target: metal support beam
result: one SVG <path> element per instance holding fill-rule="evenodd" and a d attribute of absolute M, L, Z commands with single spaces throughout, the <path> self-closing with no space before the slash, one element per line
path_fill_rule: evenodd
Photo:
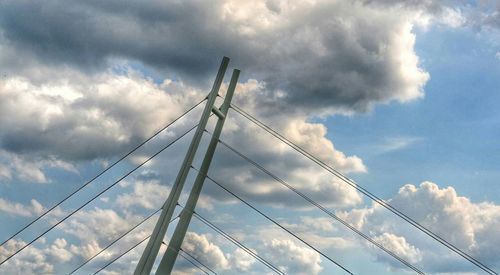
<path fill-rule="evenodd" d="M 134 275 L 149 275 L 152 268 L 166 232 L 168 228 L 169 222 L 172 218 L 174 210 L 176 206 L 183 187 L 191 166 L 207 123 L 224 77 L 225 72 L 229 63 L 229 57 L 224 57 L 219 68 L 219 70 L 210 93 L 198 127 L 187 152 L 175 182 L 167 199 L 164 204 L 159 218 L 156 224 L 152 234 L 134 272 Z"/>
<path fill-rule="evenodd" d="M 218 119 L 224 119 L 225 117 L 225 116 L 219 109 L 214 106 L 212 108 L 212 112 L 220 118 Z"/>
<path fill-rule="evenodd" d="M 198 174 L 186 204 L 181 213 L 179 221 L 175 229 L 175 231 L 169 243 L 168 248 L 165 253 L 156 272 L 157 275 L 162 274 L 170 274 L 172 270 L 185 235 L 202 189 L 206 174 L 207 174 L 222 130 L 238 79 L 240 71 L 234 69 L 230 84 L 225 98 L 220 110 L 223 116 L 219 117 L 209 145 Z"/>

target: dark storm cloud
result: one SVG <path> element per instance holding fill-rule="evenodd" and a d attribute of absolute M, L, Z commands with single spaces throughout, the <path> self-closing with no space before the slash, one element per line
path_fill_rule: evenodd
<path fill-rule="evenodd" d="M 132 2 L 112 1 L 104 3 L 97 2 L 63 1 L 47 1 L 41 2 L 13 1 L 3 3 L 0 13 L 1 23 L 5 38 L 23 50 L 36 53 L 38 57 L 49 63 L 61 63 L 92 67 L 105 65 L 108 58 L 115 57 L 132 58 L 154 66 L 172 68 L 187 75 L 200 76 L 213 68 L 211 54 L 222 45 L 217 44 L 215 39 L 206 44 L 203 32 L 213 32 L 212 28 L 218 27 L 205 24 L 214 15 L 209 13 L 211 9 L 205 9 L 201 3 L 190 3 L 186 2 L 168 3 L 168 7 L 161 1 L 154 1 L 142 4 Z"/>
<path fill-rule="evenodd" d="M 378 5 L 364 5 L 359 3 L 333 2 L 312 5 L 300 3 L 267 2 L 261 6 L 257 3 L 245 12 L 251 15 L 239 15 L 240 10 L 232 11 L 227 1 L 214 2 L 200 1 L 149 1 L 140 3 L 129 1 L 47 1 L 34 3 L 27 1 L 6 1 L 1 4 L 0 15 L 0 25 L 5 39 L 17 48 L 19 53 L 33 53 L 45 64 L 63 64 L 93 70 L 107 68 L 111 59 L 118 58 L 137 61 L 198 84 L 207 83 L 213 76 L 213 71 L 222 55 L 230 56 L 239 67 L 244 69 L 245 76 L 265 81 L 268 89 L 267 98 L 260 99 L 264 106 L 276 107 L 277 101 L 281 103 L 280 107 L 304 112 L 365 111 L 375 103 L 393 100 L 405 101 L 421 96 L 421 90 L 427 79 L 427 75 L 418 69 L 417 61 L 407 62 L 413 58 L 413 45 L 406 35 L 412 30 L 405 27 L 405 15 L 399 12 L 378 10 Z"/>

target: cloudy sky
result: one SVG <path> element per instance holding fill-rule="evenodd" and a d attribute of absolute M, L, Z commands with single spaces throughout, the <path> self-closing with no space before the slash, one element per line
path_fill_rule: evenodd
<path fill-rule="evenodd" d="M 0 2 L 0 234 L 2 242 L 207 95 L 223 55 L 231 58 L 230 68 L 240 68 L 242 72 L 233 102 L 457 247 L 496 271 L 500 272 L 500 107 L 500 4 L 496 1 L 405 1 L 401 0 L 261 1 L 42 1 L 6 0 Z M 429 274 L 482 274 L 482 270 L 420 232 L 231 110 L 222 139 L 409 263 Z M 0 274 L 67 274 L 100 251 L 116 238 L 159 208 L 167 197 L 193 133 L 191 132 L 1 266 Z M 355 274 L 406 274 L 412 271 L 378 249 L 224 147 L 219 144 L 209 175 Z M 207 180 L 196 211 L 287 274 L 341 274 L 341 269 Z M 201 105 L 35 224 L 0 247 L 1 261 L 117 180 L 195 124 L 201 114 Z M 249 273 L 262 274 L 272 271 L 195 218 L 183 243 L 183 249 L 219 274 Z M 80 274 L 92 273 L 149 235 L 158 216 L 154 216 L 79 270 Z M 131 273 L 144 247 L 139 246 L 102 271 L 105 275 Z M 199 274 L 198 270 L 180 256 L 174 270 L 180 274 Z M 186 188 L 190 185 L 197 171 L 191 170 Z M 179 203 L 184 204 L 188 192 L 184 192 Z M 205 135 L 201 152 L 210 137 Z M 221 94 L 227 89 L 228 73 Z M 193 166 L 200 166 L 200 155 Z"/>

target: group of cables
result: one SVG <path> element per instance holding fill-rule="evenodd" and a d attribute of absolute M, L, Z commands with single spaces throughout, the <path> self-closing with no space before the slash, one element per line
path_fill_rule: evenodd
<path fill-rule="evenodd" d="M 276 131 L 236 105 L 232 104 L 231 109 L 290 147 L 339 179 L 391 212 L 417 229 L 489 274 L 498 274 L 487 266 L 420 224 L 408 216 L 345 176 L 341 173 Z M 271 172 L 263 166 L 229 144 L 219 139 L 217 142 L 268 176 L 288 189 L 307 202 L 387 254 L 408 268 L 419 274 L 424 274 L 424 272 L 412 264 L 338 216 L 316 201 Z M 98 193 L 89 200 L 64 216 L 30 241 L 19 247 L 11 254 L 0 262 L 0 267 L 10 259 L 38 240 L 124 179 L 182 138 L 198 126 L 196 123 L 148 158 L 127 172 L 113 183 Z M 28 228 L 54 210 L 111 169 L 187 114 L 204 102 L 205 98 L 192 107 L 131 150 L 74 191 L 13 234 L 0 245 L 1 246 L 12 240 Z M 353 274 L 349 269 L 284 226 L 280 223 L 234 192 L 210 175 L 202 175 L 207 179 L 233 197 L 237 199 L 275 225 L 349 274 Z M 230 235 L 198 213 L 193 211 L 193 216 L 268 268 L 273 272 L 279 274 L 285 274 L 282 270 Z M 158 213 L 161 208 L 148 215 L 141 221 L 124 232 L 120 236 L 109 243 L 99 251 L 72 270 L 69 274 L 76 272 Z M 214 270 L 209 267 L 209 263 L 203 263 L 187 251 L 181 249 L 179 255 L 204 274 L 217 274 Z M 150 234 L 121 253 L 96 271 L 94 274 L 98 273 L 119 259 L 149 238 Z M 198 169 L 192 166 L 190 168 L 199 173 Z M 204 130 L 207 134 L 211 134 L 208 130 Z M 176 206 L 183 208 L 180 204 Z M 175 217 L 171 222 L 179 217 Z"/>

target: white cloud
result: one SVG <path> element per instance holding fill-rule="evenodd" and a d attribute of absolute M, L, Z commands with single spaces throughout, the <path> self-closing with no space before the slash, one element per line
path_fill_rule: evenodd
<path fill-rule="evenodd" d="M 404 149 L 422 141 L 423 139 L 419 137 L 399 136 L 400 137 L 396 137 L 386 138 L 383 144 L 379 145 L 376 149 L 382 153 L 384 153 L 396 151 Z"/>
<path fill-rule="evenodd" d="M 465 17 L 459 9 L 449 8 L 451 7 L 447 7 L 443 8 L 443 14 L 440 16 L 443 23 L 453 28 L 457 28 L 463 26 L 466 22 L 467 21 Z"/>
<path fill-rule="evenodd" d="M 286 273 L 297 274 L 318 274 L 324 269 L 321 265 L 321 260 L 320 255 L 313 250 L 302 245 L 299 245 L 293 241 L 288 239 L 274 239 L 265 245 L 272 253 L 273 261 L 277 263 L 281 270 Z"/>
<path fill-rule="evenodd" d="M 11 173 L 9 168 L 5 166 L 0 164 L 0 180 L 1 178 L 6 179 L 11 179 L 12 177 Z"/>
<path fill-rule="evenodd" d="M 95 240 L 99 243 L 102 241 L 110 241 L 112 240 L 132 226 L 140 221 L 140 217 L 136 216 L 129 216 L 125 217 L 120 215 L 115 211 L 111 209 L 103 209 L 96 207 L 94 209 L 86 211 L 84 210 L 77 212 L 71 219 L 60 225 L 60 227 L 65 232 L 79 238 L 82 243 L 89 243 Z"/>
<path fill-rule="evenodd" d="M 199 10 L 199 17 L 177 17 L 182 28 L 190 28 L 205 20 L 215 20 L 209 26 L 220 26 L 223 31 L 215 34 L 225 33 L 232 39 L 217 39 L 217 51 L 229 48 L 249 77 L 239 86 L 235 100 L 248 110 L 265 116 L 267 121 L 295 142 L 343 172 L 366 172 L 367 168 L 359 157 L 339 151 L 327 136 L 327 128 L 320 123 L 310 122 L 311 118 L 338 113 L 349 114 L 370 109 L 374 104 L 395 101 L 405 102 L 423 97 L 423 88 L 429 77 L 419 65 L 418 56 L 414 53 L 415 36 L 412 32 L 413 17 L 397 9 L 386 9 L 357 2 L 276 2 L 272 4 L 262 1 L 250 5 L 239 1 L 225 1 L 219 5 L 195 5 L 191 11 Z M 17 51 L 10 46 L 20 43 L 35 61 L 18 62 L 15 70 L 0 82 L 0 98 L 10 98 L 0 106 L 0 112 L 11 113 L 18 110 L 17 117 L 0 115 L 0 128 L 5 127 L 0 138 L 4 148 L 10 152 L 37 154 L 68 160 L 87 160 L 113 156 L 141 140 L 164 123 L 179 114 L 181 110 L 203 94 L 193 76 L 205 79 L 210 67 L 204 58 L 191 62 L 177 62 L 185 49 L 184 33 L 177 39 L 179 33 L 170 31 L 169 21 L 159 20 L 156 30 L 141 27 L 149 24 L 150 16 L 144 16 L 154 10 L 168 18 L 163 1 L 144 10 L 142 6 L 126 17 L 127 32 L 111 32 L 118 36 L 103 35 L 96 46 L 93 35 L 105 30 L 96 30 L 88 35 L 86 41 L 87 57 L 80 59 L 81 50 L 74 51 L 66 41 L 74 39 L 73 32 L 66 32 L 63 45 L 53 40 L 49 47 L 65 48 L 75 59 L 57 55 L 60 51 L 54 50 L 53 64 L 43 64 L 47 53 L 10 35 L 10 25 L 3 25 L 6 40 L 11 44 L 2 45 L 5 51 Z M 229 140 L 252 150 L 257 160 L 293 171 L 286 180 L 327 206 L 348 207 L 362 202 L 360 195 L 318 168 L 311 168 L 310 163 L 285 150 L 283 145 L 273 146 L 267 137 L 256 137 L 254 129 L 241 122 L 226 126 Z M 229 167 L 223 174 L 241 191 L 264 202 L 279 206 L 306 206 L 301 201 L 289 199 L 289 192 L 254 173 L 248 172 L 248 166 Z M 62 3 L 45 5 L 48 14 L 64 16 L 71 10 L 92 8 L 94 16 L 81 21 L 92 29 L 99 17 L 110 24 L 98 24 L 105 29 L 123 20 L 123 10 L 118 7 L 112 15 L 103 6 L 91 4 L 61 10 Z M 175 80 L 165 79 L 161 85 L 124 65 L 132 60 L 147 65 L 160 65 L 175 73 Z M 161 65 L 152 60 L 158 49 L 139 50 L 146 44 L 142 43 L 135 53 L 123 51 L 123 45 L 141 40 L 149 41 L 149 37 L 169 37 L 169 49 L 161 48 Z M 108 60 L 104 67 L 94 66 L 89 74 L 74 60 L 97 62 Z M 192 36 L 202 40 L 195 45 L 208 46 L 212 44 L 205 32 L 195 31 Z M 10 2 L 8 7 L 32 14 L 31 6 Z M 121 38 L 116 54 L 100 48 L 103 44 L 114 45 L 116 38 Z M 119 197 L 119 203 L 132 205 L 131 197 Z M 44 15 L 34 13 L 33 22 L 45 21 Z M 168 10 L 182 12 L 182 7 L 172 3 Z M 138 204 L 149 208 L 152 204 L 143 198 Z M 26 31 L 20 33 L 28 38 L 38 31 Z M 38 180 L 48 182 L 39 168 Z M 261 12 L 258 18 L 252 16 L 257 8 Z M 220 199 L 220 195 L 211 192 L 212 199 Z M 50 33 L 51 25 L 40 24 Z M 239 41 L 247 41 L 240 47 L 234 47 Z M 239 178 L 233 179 L 236 171 L 241 172 Z M 167 58 L 174 51 L 175 59 Z M 275 70 L 275 64 L 280 64 L 280 70 Z M 70 29 L 75 26 L 61 24 Z M 14 22 L 17 18 L 5 17 Z M 16 124 L 16 131 L 9 130 Z M 332 13 L 325 16 L 326 9 Z M 188 67 L 182 64 L 196 64 Z"/>
<path fill-rule="evenodd" d="M 80 239 L 69 245 L 71 251 L 83 257 L 87 258 L 96 253 L 99 248 L 103 246 L 104 241 L 109 241 L 138 220 L 138 216 L 123 217 L 114 211 L 96 208 L 88 211 L 81 211 L 72 218 L 60 226 L 65 232 Z M 322 158 L 330 163 L 342 165 L 342 169 L 350 171 L 362 171 L 364 167 L 360 158 L 347 156 L 334 148 L 332 143 L 326 138 L 326 129 L 318 123 L 307 125 L 299 120 L 305 117 L 294 117 L 294 122 L 289 124 L 284 120 L 285 127 L 294 127 L 302 124 L 300 131 L 293 132 L 295 142 L 300 143 L 309 149 L 323 152 Z M 299 185 L 309 191 L 322 196 L 322 201 L 333 203 L 337 205 L 352 205 L 360 202 L 360 196 L 351 189 L 344 188 L 342 184 L 321 178 L 320 169 L 309 169 L 303 161 L 291 160 L 298 171 L 294 172 L 293 176 Z M 150 210 L 155 205 L 160 205 L 165 199 L 168 189 L 162 186 L 155 180 L 140 180 L 140 175 L 137 180 L 129 182 L 122 187 L 131 187 L 131 192 L 118 195 L 115 201 L 120 206 L 133 209 L 139 206 Z M 47 167 L 59 166 L 66 170 L 71 170 L 76 167 L 68 164 L 70 162 L 60 161 L 50 153 L 45 159 L 36 162 L 41 171 Z M 265 199 L 267 203 L 285 205 L 289 204 L 286 198 L 290 195 L 277 188 L 271 188 Z M 105 103 L 100 103 L 98 88 L 94 95 L 68 98 L 61 106 L 68 108 L 77 102 L 90 101 L 95 101 L 96 106 Z M 60 158 L 67 159 L 62 155 L 68 151 L 60 149 L 54 140 L 42 146 L 39 153 L 52 152 Z M 225 255 L 228 265 L 243 270 L 249 267 L 252 261 L 248 258 L 240 260 Z M 261 159 L 265 159 L 270 154 L 280 154 L 286 158 L 290 153 L 278 148 L 270 148 L 270 153 L 263 150 L 253 152 Z M 190 87 L 186 90 L 195 91 L 188 95 L 182 94 L 175 90 L 172 96 L 184 98 L 178 102 L 191 101 L 202 94 Z M 134 78 L 136 76 L 118 76 L 102 75 L 92 78 L 97 79 L 117 78 L 126 83 L 137 81 L 148 81 Z M 65 123 L 66 131 L 70 132 L 77 128 L 88 128 L 79 124 L 79 120 L 70 120 Z M 200 205 L 209 208 L 219 201 L 217 196 L 212 196 L 200 201 Z M 228 129 L 242 128 L 244 134 L 251 133 L 253 129 L 243 124 L 233 123 Z M 74 115 L 79 116 L 85 114 L 86 110 L 81 110 L 82 114 L 73 114 L 79 112 L 77 108 L 64 115 L 65 119 Z M 256 144 L 255 148 L 268 146 L 268 141 L 261 137 Z M 256 178 L 261 184 L 255 190 L 265 190 L 268 183 Z M 41 100 L 41 105 L 46 96 L 51 97 L 55 95 L 45 95 L 41 98 L 33 91 L 34 100 Z M 94 139 L 82 140 L 82 145 L 94 146 Z M 233 135 L 232 139 L 237 139 L 241 136 L 235 131 L 227 133 Z M 104 134 L 99 129 L 92 133 L 99 135 Z M 307 142 L 318 141 L 317 145 L 306 144 Z M 147 169 L 156 169 L 159 164 L 155 164 Z M 38 87 L 34 84 L 27 81 L 27 86 Z M 122 104 L 133 104 L 133 99 Z M 272 117 L 273 121 L 279 121 L 278 117 Z M 178 158 L 173 158 L 169 161 L 177 162 Z M 132 111 L 125 116 L 130 116 L 136 111 Z M 7 153 L 15 157 L 19 157 L 14 153 Z M 245 139 L 253 139 L 251 135 Z M 91 124 L 90 128 L 98 126 Z M 87 88 L 87 84 L 80 84 Z M 75 89 L 79 89 L 79 83 Z M 157 163 L 163 164 L 161 160 Z"/>
<path fill-rule="evenodd" d="M 101 251 L 102 249 L 99 244 L 96 240 L 92 240 L 80 246 L 72 245 L 70 247 L 71 252 L 72 252 L 76 255 L 81 255 L 84 259 L 88 259 L 92 257 Z M 104 251 L 101 255 L 101 257 L 108 258 L 110 258 L 111 254 L 109 251 Z"/>
<path fill-rule="evenodd" d="M 246 121 L 238 121 L 237 131 L 227 132 L 222 139 L 229 144 L 287 182 L 295 188 L 311 197 L 326 206 L 339 207 L 347 207 L 356 205 L 361 202 L 360 194 L 312 162 L 278 141 L 271 136 L 252 126 Z M 217 157 L 217 161 L 223 161 L 224 166 L 218 165 L 211 172 L 214 178 L 237 194 L 244 196 L 260 203 L 264 203 L 279 207 L 311 208 L 310 204 L 305 201 L 273 179 L 251 165 L 221 145 Z M 221 201 L 233 200 L 210 183 L 206 185 L 206 193 Z M 336 153 L 331 146 L 324 146 L 320 143 L 316 146 L 326 152 Z M 346 160 L 342 157 L 331 157 L 325 152 L 326 158 L 331 162 Z"/>
<path fill-rule="evenodd" d="M 19 203 L 10 201 L 2 198 L 0 198 L 0 212 L 4 212 L 10 215 L 14 216 L 31 217 L 40 215 L 45 209 L 37 200 L 33 199 L 31 200 L 29 205 Z"/>
<path fill-rule="evenodd" d="M 405 237 L 397 236 L 393 234 L 386 232 L 373 238 L 374 241 L 380 244 L 387 249 L 408 262 L 413 264 L 418 262 L 422 260 L 422 255 L 419 249 L 413 246 L 406 242 Z M 383 253 L 381 251 L 374 247 L 377 253 Z"/>
<path fill-rule="evenodd" d="M 239 271 L 249 271 L 252 266 L 256 261 L 256 259 L 241 248 L 237 248 L 233 253 L 227 255 L 229 261 L 231 266 L 231 268 L 235 268 Z M 257 252 L 253 250 L 251 250 L 255 253 Z"/>
<path fill-rule="evenodd" d="M 280 218 L 278 220 L 282 226 L 293 232 L 321 251 L 328 253 L 336 253 L 343 250 L 354 247 L 356 243 L 352 236 L 351 232 L 346 230 L 342 225 L 333 219 L 328 217 L 321 217 L 301 216 L 299 221 L 294 221 L 289 218 Z M 267 243 L 274 239 L 286 239 L 290 238 L 290 235 L 280 228 L 274 227 L 264 227 L 259 230 L 257 238 L 262 239 Z"/>
<path fill-rule="evenodd" d="M 29 152 L 33 155 L 39 153 L 46 157 L 54 156 L 58 159 L 91 159 L 115 154 L 143 139 L 164 124 L 178 115 L 182 110 L 186 100 L 191 101 L 189 91 L 184 94 L 170 95 L 163 90 L 187 89 L 182 83 L 166 82 L 162 86 L 131 72 L 127 75 L 119 75 L 109 72 L 93 76 L 88 76 L 74 71 L 71 79 L 49 79 L 42 83 L 36 83 L 27 78 L 14 76 L 0 80 L 0 98 L 9 99 L 1 101 L 0 112 L 1 138 L 4 150 L 17 153 Z M 74 98 L 61 95 L 68 89 L 76 91 L 83 96 Z M 40 181 L 44 179 L 38 170 L 33 170 L 31 177 Z M 52 164 L 57 165 L 63 163 L 59 161 Z M 14 112 L 16 116 L 7 115 Z"/>
<path fill-rule="evenodd" d="M 233 112 L 227 122 L 221 139 L 282 178 L 301 191 L 313 197 L 326 206 L 345 207 L 356 205 L 361 202 L 361 196 L 353 189 L 348 187 L 330 174 L 290 148 L 237 114 Z M 366 168 L 360 158 L 356 156 L 348 156 L 334 147 L 333 142 L 327 138 L 327 130 L 325 126 L 319 123 L 309 123 L 307 117 L 299 114 L 287 114 L 259 108 L 257 99 L 264 91 L 264 86 L 255 80 L 250 80 L 239 85 L 237 104 L 249 112 L 255 114 L 262 112 L 259 116 L 265 116 L 264 122 L 275 128 L 293 142 L 319 157 L 323 161 L 345 173 L 365 172 Z M 222 179 L 221 184 L 228 184 L 231 190 L 239 194 L 244 194 L 260 202 L 282 207 L 310 207 L 307 203 L 300 199 L 294 199 L 294 194 L 228 150 L 223 145 L 219 145 L 216 159 L 224 162 L 224 166 L 214 171 L 215 179 Z M 207 193 L 220 200 L 229 200 L 216 189 L 208 186 Z M 282 171 L 289 171 L 284 176 Z"/>
<path fill-rule="evenodd" d="M 41 70 L 25 69 L 43 63 L 98 70 L 117 60 L 133 60 L 151 67 L 167 69 L 169 75 L 199 83 L 207 80 L 216 61 L 210 57 L 226 55 L 234 56 L 250 77 L 265 81 L 268 86 L 267 98 L 262 99 L 262 107 L 279 99 L 273 106 L 306 112 L 327 113 L 366 111 L 374 104 L 392 101 L 407 101 L 422 97 L 423 87 L 430 76 L 419 67 L 418 58 L 414 51 L 414 36 L 411 32 L 417 14 L 422 13 L 422 9 L 410 9 L 395 5 L 390 8 L 379 5 L 370 5 L 362 1 L 278 1 L 273 3 L 263 0 L 250 3 L 238 0 L 226 0 L 216 5 L 187 1 L 182 2 L 154 1 L 138 6 L 133 2 L 88 3 L 76 6 L 57 1 L 43 4 L 44 13 L 38 13 L 39 6 L 17 1 L 7 1 L 2 10 L 2 28 L 7 50 L 3 60 L 7 67 L 37 75 Z M 23 14 L 40 28 L 29 28 L 10 14 Z M 81 89 L 60 88 L 68 93 L 67 99 L 75 99 L 81 95 Z M 27 52 L 19 60 L 11 58 L 11 51 Z M 448 22 L 456 22 L 456 13 L 449 12 Z M 69 17 L 80 24 L 67 24 Z M 86 40 L 80 40 L 82 31 Z"/>
<path fill-rule="evenodd" d="M 49 182 L 44 171 L 49 168 L 56 168 L 75 173 L 79 173 L 77 169 L 73 164 L 60 160 L 56 159 L 53 157 L 43 158 L 22 154 L 11 153 L 4 150 L 0 149 L 0 176 L 10 180 L 14 178 L 27 182 L 40 183 L 47 183 Z"/>
<path fill-rule="evenodd" d="M 128 230 L 140 222 L 144 217 L 129 214 L 128 211 L 121 215 L 112 209 L 102 209 L 97 207 L 91 210 L 80 211 L 65 222 L 58 226 L 61 230 L 59 234 L 64 234 L 68 235 L 68 239 L 74 240 L 68 245 L 64 247 L 73 254 L 81 257 L 81 259 L 86 260 L 94 256 L 98 253 L 106 246 L 116 239 Z M 126 235 L 118 242 L 101 253 L 92 261 L 102 263 L 115 257 L 121 252 L 142 240 L 152 232 L 155 219 L 150 219 Z M 130 261 L 126 267 L 119 264 L 117 268 L 125 268 L 126 273 L 130 272 L 131 265 Z M 135 251 L 133 254 L 137 256 L 139 252 Z M 127 255 L 127 259 L 132 255 Z"/>
<path fill-rule="evenodd" d="M 163 185 L 160 185 L 158 181 L 146 182 L 140 181 L 136 181 L 133 185 L 133 192 L 129 193 L 121 194 L 117 197 L 116 202 L 120 207 L 130 208 L 134 206 L 139 206 L 148 209 L 157 209 L 161 206 L 168 196 L 169 188 Z"/>
<path fill-rule="evenodd" d="M 360 158 L 356 156 L 347 156 L 342 152 L 335 149 L 332 141 L 327 138 L 327 129 L 325 125 L 318 123 L 308 123 L 303 118 L 288 121 L 286 126 L 282 126 L 284 135 L 290 140 L 323 161 L 344 172 L 366 172 L 366 168 Z"/>
<path fill-rule="evenodd" d="M 394 207 L 405 213 L 424 226 L 451 243 L 494 269 L 500 265 L 497 255 L 500 239 L 495 236 L 500 236 L 500 206 L 489 202 L 473 203 L 468 198 L 458 195 L 453 187 L 441 188 L 436 184 L 426 181 L 417 186 L 408 184 L 400 188 L 399 192 L 388 201 Z M 360 229 L 371 234 L 375 238 L 409 259 L 426 269 L 433 272 L 469 272 L 474 270 L 472 265 L 467 265 L 466 261 L 453 253 L 423 234 L 410 227 L 403 221 L 393 215 L 389 215 L 382 207 L 374 204 L 371 208 L 354 210 L 347 213 L 340 214 Z M 377 257 L 380 261 L 387 261 L 389 258 Z"/>
<path fill-rule="evenodd" d="M 29 182 L 42 183 L 47 183 L 48 181 L 41 167 L 35 162 L 28 161 L 24 161 L 20 158 L 14 155 L 12 165 L 16 172 L 16 174 L 21 180 Z"/>
<path fill-rule="evenodd" d="M 217 272 L 222 270 L 229 271 L 233 271 L 237 270 L 246 272 L 249 271 L 256 260 L 244 250 L 237 248 L 233 251 L 226 253 L 223 251 L 221 247 L 214 243 L 212 239 L 214 239 L 210 234 L 200 234 L 193 232 L 187 232 L 181 248 L 199 261 L 213 270 Z M 180 272 L 182 274 L 192 274 L 188 271 L 194 270 L 194 272 L 199 271 L 193 268 L 193 266 L 185 262 L 176 272 Z M 254 249 L 253 253 L 257 253 Z"/>
<path fill-rule="evenodd" d="M 63 263 L 68 261 L 72 258 L 73 254 L 68 250 L 67 249 L 67 244 L 68 244 L 66 240 L 58 237 L 50 247 L 48 250 L 48 254 L 59 263 L 63 262 Z"/>
<path fill-rule="evenodd" d="M 233 56 L 250 79 L 239 85 L 235 101 L 270 124 L 298 144 L 345 173 L 366 172 L 367 168 L 360 158 L 340 151 L 329 138 L 326 127 L 312 119 L 338 113 L 349 114 L 366 111 L 376 104 L 394 101 L 405 102 L 421 98 L 429 75 L 420 65 L 414 49 L 416 38 L 412 28 L 426 15 L 396 5 L 391 8 L 355 2 L 332 1 L 272 2 L 223 1 L 221 5 L 159 2 L 128 9 L 133 3 L 124 2 L 101 5 L 96 2 L 68 6 L 56 1 L 46 4 L 44 14 L 37 13 L 23 3 L 9 2 L 5 4 L 5 22 L 15 22 L 28 17 L 41 28 L 18 30 L 9 29 L 20 24 L 1 24 L 3 40 L 10 43 L 0 44 L 0 63 L 17 65 L 0 82 L 0 141 L 11 162 L 0 163 L 0 177 L 8 180 L 17 177 L 25 181 L 50 182 L 44 170 L 51 167 L 77 171 L 67 160 L 89 160 L 115 156 L 176 116 L 204 93 L 198 88 L 212 71 L 211 56 L 228 53 Z M 298 156 L 282 145 L 276 145 L 242 121 L 229 121 L 223 137 L 274 171 L 291 171 L 285 179 L 326 206 L 351 207 L 362 203 L 360 194 Z M 449 234 L 453 240 L 486 259 L 493 257 L 498 241 L 486 242 L 486 234 L 496 234 L 498 206 L 491 204 L 475 204 L 460 198 L 454 207 L 435 191 L 432 196 L 413 198 L 428 187 L 415 188 L 405 186 L 392 201 L 424 215 L 418 217 L 435 230 Z M 261 202 L 280 207 L 306 207 L 292 193 L 235 161 L 226 154 L 218 156 L 229 165 L 219 174 L 233 189 Z M 135 221 L 137 217 L 120 216 L 114 210 L 96 209 L 79 213 L 62 228 L 72 235 L 81 238 L 80 255 L 88 257 L 100 249 L 102 240 L 111 238 Z M 221 269 L 232 267 L 247 271 L 254 261 L 236 250 L 240 258 L 229 257 L 205 235 L 191 233 L 187 241 L 194 253 L 206 260 L 211 260 Z M 163 201 L 168 189 L 155 182 L 136 181 L 131 193 L 119 195 L 115 201 L 122 207 L 152 209 Z M 275 239 L 266 244 L 279 255 L 292 252 L 298 253 L 298 261 L 281 263 L 287 270 L 310 274 L 322 271 L 319 255 L 291 241 Z M 408 255 L 419 252 L 414 239 L 402 237 L 395 224 L 386 222 L 382 228 L 394 233 L 375 232 L 378 239 Z M 174 80 L 165 79 L 161 85 L 129 68 L 112 65 L 118 58 L 148 66 L 166 68 Z M 378 207 L 350 211 L 347 217 L 360 228 L 371 229 L 378 220 Z M 28 216 L 43 209 L 38 203 L 26 206 L 3 200 L 0 205 L 2 211 Z M 449 9 L 443 18 L 444 23 L 456 27 L 464 23 L 461 11 Z M 330 232 L 334 229 L 327 221 L 304 217 L 303 222 L 321 231 Z M 222 200 L 219 192 L 207 191 L 210 196 L 199 202 L 207 208 Z M 390 150 L 401 149 L 412 142 L 395 140 Z M 68 247 L 62 240 L 52 245 L 54 251 Z M 76 29 L 89 31 L 84 37 L 68 22 L 80 22 Z M 411 209 L 417 199 L 427 200 L 426 204 Z M 187 6 L 193 16 L 179 16 Z M 68 13 L 83 20 L 65 20 Z M 479 218 L 484 227 L 471 226 Z M 190 33 L 194 40 L 187 41 L 184 33 Z M 436 223 L 445 218 L 449 227 Z M 340 242 L 320 236 L 327 243 Z M 445 202 L 434 204 L 433 196 Z M 45 34 L 54 39 L 43 40 Z M 63 42 L 56 40 L 55 31 Z M 34 36 L 36 43 L 28 44 Z M 62 260 L 70 257 L 62 253 Z M 50 270 L 43 266 L 38 270 Z"/>
<path fill-rule="evenodd" d="M 309 226 L 310 226 L 315 229 L 326 232 L 331 232 L 335 231 L 336 228 L 333 224 L 334 221 L 330 218 L 322 217 L 314 217 L 304 216 L 300 218 L 304 225 Z"/>
<path fill-rule="evenodd" d="M 182 249 L 186 251 L 198 260 L 208 266 L 214 269 L 220 269 L 225 270 L 230 268 L 230 263 L 228 259 L 221 249 L 216 245 L 209 241 L 208 236 L 203 234 L 202 235 L 192 232 L 187 232 L 182 245 Z"/>
<path fill-rule="evenodd" d="M 0 273 L 5 274 L 53 274 L 58 272 L 53 264 L 54 262 L 61 263 L 67 262 L 71 259 L 73 255 L 67 248 L 67 240 L 58 237 L 51 245 L 44 249 L 36 247 L 35 245 L 31 245 L 24 249 L 23 251 L 0 266 Z M 13 239 L 8 241 L 4 246 L 0 247 L 0 261 L 3 260 L 17 250 L 26 245 L 27 244 L 23 241 Z"/>
<path fill-rule="evenodd" d="M 0 268 L 0 272 L 7 274 L 36 274 L 34 273 L 43 274 L 52 274 L 54 271 L 54 266 L 48 262 L 46 257 L 41 250 L 36 248 L 32 246 L 28 246 L 23 253 L 11 259 L 3 264 Z M 0 260 L 3 260 L 10 255 L 12 252 L 17 250 L 25 245 L 24 241 L 10 240 L 4 246 L 0 247 Z"/>

